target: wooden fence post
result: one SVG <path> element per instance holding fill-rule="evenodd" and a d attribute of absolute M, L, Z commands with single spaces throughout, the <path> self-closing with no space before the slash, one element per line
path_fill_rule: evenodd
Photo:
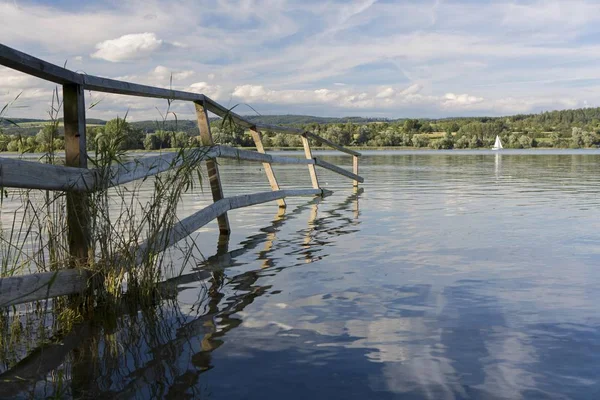
<path fill-rule="evenodd" d="M 214 143 L 210 128 L 207 112 L 204 106 L 201 102 L 194 102 L 202 146 L 213 146 Z M 213 201 L 216 202 L 224 198 L 218 167 L 217 163 L 215 159 L 207 159 L 206 162 Z M 227 214 L 225 213 L 217 218 L 219 229 L 221 234 L 228 235 L 231 231 Z"/>
<path fill-rule="evenodd" d="M 63 105 L 65 140 L 65 160 L 67 166 L 83 168 L 87 168 L 86 134 L 85 103 L 83 86 L 78 84 L 64 84 L 63 89 Z M 67 196 L 67 213 L 68 235 L 71 260 L 71 267 L 84 265 L 92 255 L 90 223 L 89 196 L 86 192 L 80 192 L 68 191 Z"/>
<path fill-rule="evenodd" d="M 278 183 L 273 171 L 271 164 L 264 162 L 263 166 L 271 187 L 273 191 L 281 190 Z M 255 127 L 250 129 L 257 151 L 260 153 L 265 153 L 265 151 L 262 140 L 261 133 Z M 286 204 L 284 199 L 277 200 L 279 207 L 285 208 Z"/>
<path fill-rule="evenodd" d="M 359 161 L 358 156 L 354 155 L 353 156 L 353 172 L 356 176 L 357 175 L 359 174 L 359 170 L 358 161 Z M 356 187 L 358 187 L 359 183 L 357 180 L 354 180 L 353 182 L 353 186 Z"/>
<path fill-rule="evenodd" d="M 314 164 L 309 164 L 308 167 L 311 179 L 312 185 L 314 189 L 320 189 L 318 178 L 316 173 L 316 169 Z M 313 159 L 313 158 L 309 142 L 306 134 L 302 134 L 301 137 L 304 148 L 306 158 L 309 159 Z"/>

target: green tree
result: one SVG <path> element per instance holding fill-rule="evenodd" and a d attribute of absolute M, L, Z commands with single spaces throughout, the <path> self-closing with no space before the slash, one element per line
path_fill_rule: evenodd
<path fill-rule="evenodd" d="M 428 145 L 429 140 L 427 135 L 425 134 L 414 134 L 412 138 L 412 142 L 413 146 L 418 148 L 425 147 Z"/>
<path fill-rule="evenodd" d="M 0 133 L 0 152 L 7 151 L 8 151 L 8 143 L 10 142 L 10 138 L 8 135 Z"/>
<path fill-rule="evenodd" d="M 12 139 L 12 140 L 7 143 L 7 151 L 12 152 L 18 152 L 20 148 L 20 140 L 15 138 Z"/>
<path fill-rule="evenodd" d="M 179 148 L 183 148 L 188 146 L 189 144 L 189 137 L 185 132 L 179 131 L 180 132 L 176 132 L 171 136 L 173 137 L 171 142 L 172 146 L 172 147 Z"/>
<path fill-rule="evenodd" d="M 453 133 L 455 133 L 459 131 L 460 127 L 457 122 L 453 121 L 454 122 L 449 123 L 446 128 L 446 132 Z"/>
<path fill-rule="evenodd" d="M 527 148 L 536 147 L 536 140 L 527 135 L 521 135 L 518 140 L 518 141 L 520 148 Z"/>
<path fill-rule="evenodd" d="M 400 137 L 400 145 L 403 146 L 407 146 L 407 147 L 412 145 L 412 135 L 406 132 L 403 132 Z"/>
<path fill-rule="evenodd" d="M 516 132 L 509 135 L 508 140 L 508 147 L 515 148 L 522 148 L 522 146 L 519 141 L 520 135 Z"/>
<path fill-rule="evenodd" d="M 342 126 L 334 125 L 330 125 L 326 131 L 322 133 L 324 138 L 329 140 L 335 143 L 340 145 L 345 146 L 349 145 L 351 140 L 351 133 Z"/>
<path fill-rule="evenodd" d="M 107 122 L 103 129 L 96 131 L 94 140 L 97 150 L 102 146 L 108 146 L 115 149 L 123 150 L 144 149 L 144 136 L 141 130 L 132 128 L 130 123 L 121 118 L 116 118 Z"/>
<path fill-rule="evenodd" d="M 156 134 L 152 133 L 153 134 L 147 134 L 143 141 L 144 147 L 147 150 L 157 150 L 162 148 L 161 146 L 162 142 L 161 140 Z"/>
<path fill-rule="evenodd" d="M 573 127 L 572 129 L 571 142 L 571 147 L 575 148 L 579 148 L 584 147 L 583 133 L 584 133 L 582 129 L 577 127 Z"/>
<path fill-rule="evenodd" d="M 472 135 L 470 139 L 469 140 L 469 148 L 481 148 L 483 145 L 483 143 L 481 139 L 476 135 Z"/>
<path fill-rule="evenodd" d="M 430 123 L 428 122 L 424 122 L 419 129 L 420 132 L 425 133 L 430 133 L 434 132 L 434 130 Z"/>
<path fill-rule="evenodd" d="M 366 144 L 369 140 L 371 136 L 371 131 L 368 125 L 361 125 L 358 129 L 358 130 L 353 136 L 353 144 L 358 145 L 362 145 Z"/>
<path fill-rule="evenodd" d="M 55 140 L 58 136 L 58 128 L 57 124 L 53 123 L 49 123 L 44 125 L 42 129 L 38 132 L 35 138 L 37 145 L 36 152 L 48 153 L 53 152 L 60 149 L 54 148 Z"/>
<path fill-rule="evenodd" d="M 469 146 L 469 141 L 467 137 L 468 136 L 462 136 L 455 140 L 454 147 L 457 148 L 461 149 L 468 148 Z"/>
<path fill-rule="evenodd" d="M 54 151 L 57 151 L 65 148 L 65 142 L 63 137 L 58 137 L 56 138 L 55 138 L 53 143 L 54 149 Z"/>
<path fill-rule="evenodd" d="M 418 119 L 408 119 L 404 121 L 404 131 L 410 133 L 418 132 L 421 127 L 421 124 Z"/>
<path fill-rule="evenodd" d="M 598 137 L 596 133 L 588 131 L 584 131 L 582 134 L 582 138 L 583 144 L 586 147 L 595 147 L 598 143 Z"/>
<path fill-rule="evenodd" d="M 435 149 L 452 149 L 454 146 L 454 142 L 453 138 L 451 134 L 447 132 L 444 136 L 443 138 L 437 139 L 430 142 L 430 147 L 434 148 Z"/>
<path fill-rule="evenodd" d="M 286 139 L 286 135 L 285 135 L 281 133 L 277 133 L 273 136 L 272 140 L 273 146 L 279 148 L 288 147 L 287 141 Z"/>
<path fill-rule="evenodd" d="M 250 136 L 246 134 L 243 128 L 235 124 L 221 121 L 212 124 L 212 132 L 215 143 L 233 146 L 252 146 L 253 142 Z"/>
<path fill-rule="evenodd" d="M 562 139 L 559 133 L 557 132 L 552 132 L 550 135 L 550 143 L 552 146 L 557 148 L 562 146 Z"/>

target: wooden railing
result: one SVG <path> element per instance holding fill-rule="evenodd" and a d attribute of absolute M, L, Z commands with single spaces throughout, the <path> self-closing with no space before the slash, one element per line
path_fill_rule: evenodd
<path fill-rule="evenodd" d="M 62 85 L 65 138 L 65 166 L 53 165 L 0 157 L 0 187 L 67 191 L 67 219 L 70 253 L 75 265 L 84 265 L 91 252 L 91 237 L 89 229 L 87 193 L 140 179 L 179 167 L 183 159 L 178 152 L 143 158 L 113 167 L 105 180 L 96 169 L 88 169 L 86 146 L 86 126 L 84 90 L 173 100 L 190 101 L 194 103 L 202 147 L 187 151 L 201 154 L 207 165 L 213 204 L 180 221 L 172 230 L 160 234 L 169 236 L 159 242 L 164 248 L 152 250 L 157 252 L 162 251 L 217 218 L 220 234 L 228 235 L 231 230 L 227 214 L 229 210 L 277 200 L 280 207 L 285 207 L 285 198 L 291 196 L 322 196 L 328 192 L 320 187 L 316 167 L 324 168 L 353 180 L 353 185 L 357 186 L 364 181 L 358 174 L 358 152 L 346 148 L 310 132 L 294 128 L 254 123 L 231 111 L 202 94 L 179 91 L 131 83 L 74 72 L 0 44 L 0 64 L 33 76 Z M 89 274 L 86 270 L 69 269 L 0 279 L 0 307 L 81 292 L 87 287 Z M 219 157 L 259 162 L 263 164 L 272 191 L 225 198 L 216 160 Z M 214 144 L 210 129 L 208 113 L 231 119 L 234 123 L 250 130 L 256 146 L 256 152 Z M 262 141 L 261 130 L 301 136 L 306 158 L 285 157 L 266 154 Z M 304 164 L 308 166 L 313 189 L 280 189 L 271 164 Z M 351 172 L 312 156 L 310 140 L 315 140 L 353 157 L 353 171 Z M 137 249 L 136 260 L 141 261 L 141 251 L 150 244 L 141 244 Z"/>

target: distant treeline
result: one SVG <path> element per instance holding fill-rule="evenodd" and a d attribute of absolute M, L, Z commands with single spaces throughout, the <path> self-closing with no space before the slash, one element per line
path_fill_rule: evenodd
<path fill-rule="evenodd" d="M 456 118 L 432 120 L 407 119 L 389 120 L 362 118 L 325 118 L 287 115 L 277 116 L 255 116 L 247 118 L 255 122 L 298 127 L 316 133 L 326 139 L 344 146 L 367 146 L 378 147 L 399 146 L 440 149 L 489 147 L 493 144 L 496 134 L 500 136 L 504 146 L 510 148 L 551 147 L 597 147 L 600 143 L 600 108 L 581 109 L 546 112 L 539 114 L 502 117 Z M 115 140 L 117 133 L 125 133 L 126 139 L 119 144 L 123 150 L 172 148 L 199 145 L 197 121 L 185 120 L 158 123 L 154 121 L 126 122 L 118 118 L 107 122 L 99 120 L 88 120 L 88 147 L 92 150 L 104 140 Z M 0 151 L 31 152 L 43 152 L 51 146 L 60 150 L 64 145 L 63 132 L 60 121 L 48 122 L 37 120 L 14 120 L 10 122 L 5 121 L 0 124 Z M 213 119 L 210 123 L 215 142 L 235 146 L 254 146 L 249 132 L 238 126 Z M 264 134 L 264 145 L 268 147 L 302 147 L 299 136 L 268 132 Z"/>

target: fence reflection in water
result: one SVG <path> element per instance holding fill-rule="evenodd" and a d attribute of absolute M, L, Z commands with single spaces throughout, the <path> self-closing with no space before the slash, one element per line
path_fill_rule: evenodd
<path fill-rule="evenodd" d="M 150 398 L 197 398 L 203 395 L 200 374 L 216 367 L 210 354 L 225 343 L 227 333 L 242 324 L 241 312 L 258 298 L 276 289 L 271 286 L 258 284 L 259 278 L 273 276 L 287 268 L 298 267 L 318 260 L 325 256 L 324 247 L 335 237 L 354 231 L 359 224 L 359 199 L 363 189 L 355 188 L 354 193 L 338 204 L 328 205 L 326 199 L 317 198 L 288 212 L 280 208 L 270 224 L 240 243 L 241 247 L 229 251 L 228 236 L 221 236 L 216 247 L 216 253 L 196 268 L 196 272 L 169 280 L 165 285 L 173 291 L 171 298 L 144 310 L 119 310 L 110 315 L 99 313 L 95 320 L 84 322 L 53 344 L 34 352 L 10 370 L 0 375 L 0 395 L 10 397 L 27 394 L 35 397 L 41 395 L 71 396 L 75 398 L 130 398 L 138 396 Z M 260 267 L 232 275 L 227 274 L 229 269 L 246 265 L 240 259 L 262 245 L 262 249 L 256 253 L 256 261 L 260 261 Z M 291 233 L 291 237 L 278 237 L 284 223 L 308 214 L 307 228 Z M 177 295 L 189 289 L 197 292 L 197 301 L 189 305 L 183 304 Z M 277 249 L 296 257 L 286 258 L 290 262 L 275 258 L 274 253 Z"/>

